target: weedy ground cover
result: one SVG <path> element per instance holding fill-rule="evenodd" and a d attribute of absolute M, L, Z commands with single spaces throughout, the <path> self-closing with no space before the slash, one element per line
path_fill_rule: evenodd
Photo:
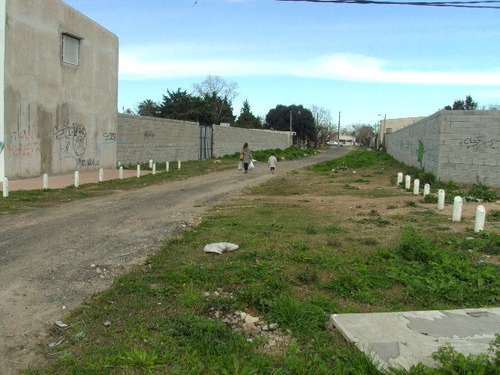
<path fill-rule="evenodd" d="M 45 369 L 28 369 L 25 374 L 350 374 L 380 374 L 375 365 L 337 333 L 327 330 L 329 315 L 336 313 L 440 309 L 497 306 L 500 300 L 500 244 L 498 220 L 487 221 L 487 231 L 473 234 L 473 215 L 466 213 L 461 223 L 450 223 L 449 214 L 436 211 L 434 206 L 396 186 L 393 178 L 401 167 L 385 154 L 360 150 L 332 162 L 280 176 L 214 208 L 199 225 L 168 241 L 160 251 L 135 271 L 115 280 L 112 288 L 88 301 L 66 318 L 71 328 L 54 332 L 54 340 L 64 338 L 62 345 L 44 349 L 50 361 Z M 286 346 L 269 351 L 269 342 L 263 338 L 253 338 L 232 329 L 217 317 L 232 311 L 245 311 L 277 325 L 283 334 L 292 338 Z M 204 245 L 215 242 L 231 242 L 241 246 L 237 251 L 216 255 L 202 252 Z M 454 354 L 444 349 L 436 358 L 447 366 Z M 433 373 L 426 369 L 419 367 L 411 373 Z M 498 361 L 485 366 L 498 370 Z M 474 365 L 472 360 L 462 365 L 467 369 Z"/>

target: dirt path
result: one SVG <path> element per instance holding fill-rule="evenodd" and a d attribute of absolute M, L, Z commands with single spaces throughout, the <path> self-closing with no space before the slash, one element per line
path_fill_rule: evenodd
<path fill-rule="evenodd" d="M 167 238 L 196 223 L 208 208 L 224 199 L 239 193 L 272 177 L 264 163 L 257 163 L 255 170 L 245 175 L 235 170 L 226 171 L 126 192 L 119 191 L 106 197 L 72 202 L 57 207 L 38 209 L 24 213 L 0 216 L 0 368 L 3 375 L 15 374 L 29 365 L 41 363 L 42 358 L 37 357 L 36 348 L 39 344 L 48 345 L 48 329 L 70 311 L 75 308 L 86 298 L 110 286 L 114 276 L 121 275 L 135 265 L 143 263 L 147 256 L 157 251 Z M 349 148 L 333 148 L 316 156 L 294 161 L 279 163 L 276 175 L 343 155 Z"/>

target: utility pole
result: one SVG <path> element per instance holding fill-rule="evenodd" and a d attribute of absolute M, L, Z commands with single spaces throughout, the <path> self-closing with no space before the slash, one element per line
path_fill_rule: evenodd
<path fill-rule="evenodd" d="M 338 126 L 338 145 L 340 145 L 340 119 L 341 113 L 339 110 Z"/>
<path fill-rule="evenodd" d="M 293 146 L 293 142 L 292 129 L 292 110 L 290 110 L 290 145 Z"/>

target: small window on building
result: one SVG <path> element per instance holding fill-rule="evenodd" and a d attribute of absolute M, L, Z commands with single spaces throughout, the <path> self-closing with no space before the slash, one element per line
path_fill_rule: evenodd
<path fill-rule="evenodd" d="M 62 62 L 67 63 L 74 65 L 79 65 L 79 55 L 80 39 L 71 36 L 63 33 L 62 38 Z"/>

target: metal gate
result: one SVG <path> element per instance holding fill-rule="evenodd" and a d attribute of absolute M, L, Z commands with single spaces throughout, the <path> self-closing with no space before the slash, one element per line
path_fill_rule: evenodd
<path fill-rule="evenodd" d="M 210 159 L 212 158 L 212 146 L 213 130 L 212 126 L 200 125 L 199 128 L 199 160 Z"/>

